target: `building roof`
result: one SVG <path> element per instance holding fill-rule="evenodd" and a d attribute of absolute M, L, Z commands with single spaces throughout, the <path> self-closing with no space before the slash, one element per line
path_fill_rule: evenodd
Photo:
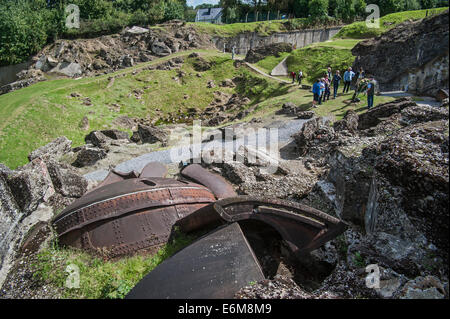
<path fill-rule="evenodd" d="M 223 8 L 209 8 L 205 9 L 199 9 L 197 12 L 196 20 L 198 21 L 209 20 L 214 20 L 218 18 L 222 13 Z"/>

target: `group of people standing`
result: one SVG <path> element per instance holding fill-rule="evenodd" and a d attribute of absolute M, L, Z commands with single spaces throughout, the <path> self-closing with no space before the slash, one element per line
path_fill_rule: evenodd
<path fill-rule="evenodd" d="M 338 96 L 338 89 L 343 79 L 344 85 L 342 93 L 346 95 L 350 89 L 351 84 L 356 76 L 356 80 L 355 97 L 359 89 L 361 81 L 365 78 L 365 71 L 361 68 L 358 73 L 353 72 L 352 68 L 350 67 L 345 71 L 343 77 L 341 75 L 338 69 L 333 76 L 332 73 L 332 69 L 329 67 L 324 77 L 316 80 L 312 87 L 313 99 L 313 107 L 317 107 L 317 103 L 320 105 L 330 99 L 331 91 L 331 85 L 333 88 L 333 100 Z M 368 103 L 368 108 L 373 107 L 374 96 L 375 92 L 375 84 L 372 76 L 369 76 L 369 81 L 367 82 L 366 91 Z"/>
<path fill-rule="evenodd" d="M 297 73 L 293 71 L 291 72 L 292 84 L 294 84 L 296 80 L 297 80 L 297 81 L 300 86 L 303 78 L 303 74 L 302 70 L 299 70 L 298 73 Z"/>

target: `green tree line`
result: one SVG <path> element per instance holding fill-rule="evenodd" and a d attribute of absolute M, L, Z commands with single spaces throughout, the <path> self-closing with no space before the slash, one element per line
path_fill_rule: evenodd
<path fill-rule="evenodd" d="M 378 5 L 382 16 L 392 13 L 402 11 L 425 9 L 444 6 L 448 6 L 448 1 L 434 0 L 221 0 L 220 5 L 224 10 L 223 20 L 229 23 L 241 21 L 244 16 L 248 13 L 257 12 L 278 12 L 289 13 L 291 17 L 302 18 L 308 18 L 322 20 L 332 17 L 347 22 L 352 22 L 359 18 L 366 16 L 365 7 L 369 4 L 374 4 Z"/>

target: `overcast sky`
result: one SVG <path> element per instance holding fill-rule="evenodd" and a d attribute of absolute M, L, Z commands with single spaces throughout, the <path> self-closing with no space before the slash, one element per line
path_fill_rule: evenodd
<path fill-rule="evenodd" d="M 219 2 L 219 0 L 187 0 L 187 5 L 190 6 L 196 7 L 196 6 L 204 3 L 213 4 L 218 4 Z"/>

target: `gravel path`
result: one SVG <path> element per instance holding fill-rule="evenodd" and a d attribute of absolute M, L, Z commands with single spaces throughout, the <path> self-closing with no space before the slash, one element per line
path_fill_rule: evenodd
<path fill-rule="evenodd" d="M 292 135 L 300 130 L 303 125 L 307 120 L 295 119 L 284 121 L 277 121 L 266 127 L 267 131 L 251 136 L 246 136 L 240 137 L 233 141 L 214 141 L 206 143 L 188 145 L 173 147 L 169 149 L 148 153 L 127 161 L 118 164 L 115 169 L 122 172 L 141 171 L 144 166 L 151 162 L 158 162 L 166 164 L 177 163 L 181 161 L 186 161 L 194 157 L 193 154 L 198 155 L 200 150 L 214 147 L 223 146 L 227 151 L 234 152 L 242 145 L 253 146 L 260 146 L 265 140 L 267 148 L 273 147 L 275 138 L 278 137 L 278 148 L 290 142 Z M 108 170 L 99 170 L 84 175 L 88 180 L 101 181 L 108 175 Z M 277 136 L 269 128 L 278 129 Z"/>

